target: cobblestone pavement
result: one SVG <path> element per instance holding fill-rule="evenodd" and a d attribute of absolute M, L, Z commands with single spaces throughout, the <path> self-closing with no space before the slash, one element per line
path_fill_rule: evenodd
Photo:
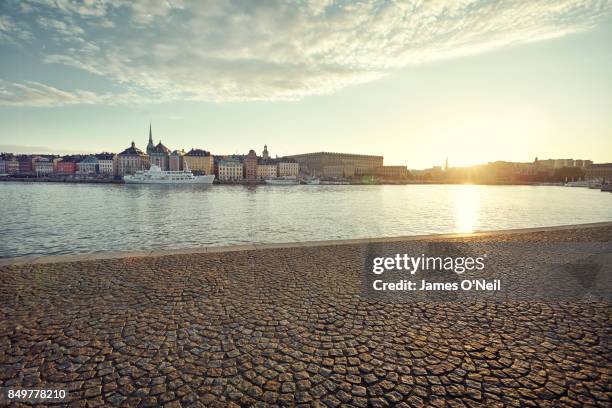
<path fill-rule="evenodd" d="M 610 329 L 612 321 L 611 305 L 601 302 L 468 302 L 391 304 L 364 299 L 360 293 L 361 245 L 345 245 L 90 261 L 0 267 L 0 384 L 5 387 L 68 387 L 71 406 L 292 406 L 611 406 L 612 390 Z M 612 240 L 612 228 L 589 229 L 494 237 L 501 241 Z"/>

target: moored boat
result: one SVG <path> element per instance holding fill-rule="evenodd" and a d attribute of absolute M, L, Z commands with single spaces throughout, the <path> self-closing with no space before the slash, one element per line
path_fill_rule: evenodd
<path fill-rule="evenodd" d="M 273 185 L 295 185 L 299 184 L 299 180 L 295 177 L 289 176 L 284 176 L 282 177 L 278 177 L 268 178 L 264 180 L 266 184 Z"/>
<path fill-rule="evenodd" d="M 149 170 L 141 170 L 132 175 L 125 175 L 123 178 L 124 182 L 130 184 L 212 184 L 215 177 L 214 175 L 195 175 L 190 171 L 186 170 L 180 171 L 165 171 L 153 164 Z"/>
<path fill-rule="evenodd" d="M 564 185 L 567 187 L 589 187 L 589 183 L 586 181 L 571 181 L 573 182 L 568 182 Z"/>

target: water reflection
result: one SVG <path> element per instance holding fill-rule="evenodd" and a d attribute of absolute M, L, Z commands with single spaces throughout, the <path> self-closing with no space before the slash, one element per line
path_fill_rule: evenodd
<path fill-rule="evenodd" d="M 454 198 L 455 223 L 457 232 L 466 233 L 473 232 L 477 223 L 479 218 L 480 202 L 480 186 L 472 185 L 462 185 L 458 186 L 455 185 Z"/>
<path fill-rule="evenodd" d="M 43 183 L 5 183 L 0 183 L 0 212 L 3 229 L 0 241 L 0 257 L 36 254 L 57 254 L 105 251 L 180 248 L 208 245 L 225 245 L 255 242 L 286 242 L 461 232 L 607 221 L 612 221 L 612 195 L 584 188 L 509 186 L 444 185 L 368 186 L 140 186 Z"/>

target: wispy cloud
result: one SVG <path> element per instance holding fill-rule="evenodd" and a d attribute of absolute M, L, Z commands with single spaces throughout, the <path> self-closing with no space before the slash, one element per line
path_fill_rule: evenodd
<path fill-rule="evenodd" d="M 34 81 L 25 81 L 21 83 L 12 83 L 0 79 L 0 105 L 17 107 L 21 106 L 40 107 L 66 106 L 71 105 L 96 104 L 107 104 L 144 103 L 150 100 L 137 94 L 128 92 L 122 93 L 96 93 L 91 91 L 79 89 L 71 90 L 63 90 Z"/>
<path fill-rule="evenodd" d="M 557 37 L 589 29 L 612 7 L 608 0 L 494 1 L 461 0 L 453 1 L 303 1 L 297 0 L 256 2 L 227 0 L 214 2 L 163 0 L 143 2 L 129 1 L 91 1 L 83 3 L 66 0 L 32 0 L 21 4 L 28 11 L 17 14 L 20 24 L 37 24 L 66 46 L 59 46 L 40 55 L 42 62 L 72 66 L 109 79 L 126 90 L 116 95 L 101 95 L 83 90 L 61 90 L 38 83 L 10 84 L 0 88 L 0 104 L 48 106 L 76 103 L 133 103 L 184 100 L 212 101 L 251 100 L 294 100 L 309 95 L 331 93 L 349 85 L 375 80 L 397 68 L 416 63 L 477 53 L 509 45 Z M 0 21 L 0 32 L 15 32 L 14 20 Z M 18 41 L 28 41 L 27 34 Z"/>

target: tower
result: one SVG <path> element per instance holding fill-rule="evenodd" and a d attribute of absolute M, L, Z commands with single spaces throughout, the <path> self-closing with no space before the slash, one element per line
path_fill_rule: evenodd
<path fill-rule="evenodd" d="M 146 150 L 147 154 L 149 155 L 154 151 L 155 147 L 153 143 L 152 134 L 151 121 L 150 123 L 149 134 L 149 138 Z"/>
<path fill-rule="evenodd" d="M 267 145 L 264 145 L 264 149 L 262 153 L 262 157 L 264 160 L 268 160 L 269 158 L 269 154 L 267 149 Z"/>
<path fill-rule="evenodd" d="M 444 170 L 447 171 L 449 169 L 448 156 L 447 156 L 445 161 Z"/>

